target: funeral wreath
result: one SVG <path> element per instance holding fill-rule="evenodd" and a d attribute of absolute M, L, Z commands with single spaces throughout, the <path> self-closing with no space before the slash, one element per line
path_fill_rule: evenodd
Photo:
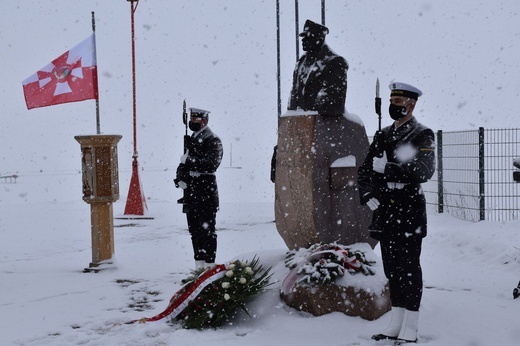
<path fill-rule="evenodd" d="M 237 260 L 227 264 L 220 278 L 210 283 L 193 299 L 188 304 L 173 320 L 181 323 L 184 328 L 191 329 L 216 328 L 228 323 L 235 315 L 238 309 L 243 310 L 247 315 L 251 317 L 246 305 L 255 295 L 263 291 L 270 283 L 271 274 L 270 269 L 264 270 L 260 264 L 258 258 L 255 257 L 250 263 Z M 189 290 L 190 286 L 194 284 L 199 276 L 201 271 L 192 272 L 192 276 L 184 280 L 187 282 L 183 289 Z"/>
<path fill-rule="evenodd" d="M 295 283 L 295 285 L 316 283 L 319 284 L 329 284 L 339 277 L 347 273 L 354 274 L 360 272 L 366 275 L 374 275 L 375 273 L 371 266 L 375 263 L 367 260 L 364 253 L 358 250 L 352 251 L 349 247 L 333 243 L 329 244 L 323 244 L 319 243 L 306 248 L 289 251 L 286 256 L 285 264 L 289 269 L 294 270 L 299 277 Z"/>

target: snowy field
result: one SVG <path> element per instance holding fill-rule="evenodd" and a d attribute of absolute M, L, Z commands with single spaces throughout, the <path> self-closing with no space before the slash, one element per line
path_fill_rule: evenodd
<path fill-rule="evenodd" d="M 241 170 L 223 168 L 219 177 L 223 198 L 222 209 L 217 219 L 219 245 L 217 263 L 238 259 L 250 260 L 256 254 L 265 266 L 272 266 L 274 284 L 250 305 L 255 318 L 240 320 L 219 330 L 194 331 L 161 321 L 144 324 L 126 325 L 122 323 L 143 317 L 151 317 L 165 309 L 169 298 L 178 290 L 193 264 L 190 240 L 180 208 L 175 202 L 180 193 L 171 183 L 172 172 L 144 172 L 140 175 L 149 183 L 143 183 L 152 220 L 115 220 L 116 269 L 93 273 L 82 273 L 91 260 L 90 225 L 89 206 L 81 200 L 80 174 L 61 175 L 58 184 L 47 176 L 21 176 L 16 183 L 0 183 L 0 312 L 0 345 L 270 345 L 385 345 L 370 341 L 370 336 L 384 328 L 389 321 L 389 313 L 372 322 L 338 313 L 317 317 L 288 308 L 279 297 L 280 283 L 288 272 L 283 264 L 286 248 L 274 225 L 273 204 L 267 201 L 232 202 L 231 191 Z M 512 300 L 512 290 L 520 279 L 520 242 L 519 223 L 468 222 L 429 212 L 429 235 L 424 241 L 422 259 L 425 289 L 420 312 L 418 343 L 434 346 L 456 346 L 519 345 L 520 327 L 517 322 L 520 311 L 520 300 Z M 126 203 L 123 198 L 114 204 L 115 217 L 121 217 Z M 128 172 L 121 175 L 127 179 Z"/>
<path fill-rule="evenodd" d="M 27 111 L 20 82 L 91 34 L 91 11 L 95 12 L 102 133 L 123 135 L 118 147 L 121 199 L 113 205 L 115 217 L 122 216 L 128 191 L 133 150 L 130 3 L 123 0 L 36 0 L 28 1 L 3 1 L 0 13 L 0 60 L 3 71 L 0 86 L 0 175 L 19 174 L 16 184 L 0 180 L 0 345 L 228 345 L 331 345 L 335 346 L 376 345 L 369 337 L 388 325 L 389 313 L 372 322 L 335 313 L 317 318 L 287 307 L 279 298 L 280 282 L 289 271 L 282 264 L 287 250 L 273 223 L 273 187 L 269 180 L 270 159 L 277 137 L 276 1 L 196 0 L 141 0 L 135 15 L 137 91 L 137 133 L 141 178 L 152 220 L 115 220 L 115 269 L 98 273 L 82 273 L 91 261 L 90 207 L 81 200 L 80 149 L 73 136 L 95 133 L 95 104 L 94 100 Z M 349 61 L 347 110 L 363 119 L 369 137 L 376 131 L 378 122 L 374 110 L 375 80 L 380 78 L 384 127 L 389 124 L 387 84 L 397 80 L 411 83 L 424 90 L 415 112 L 419 120 L 434 130 L 451 131 L 518 127 L 520 8 L 519 0 L 482 1 L 422 0 L 326 1 L 327 44 Z M 419 345 L 444 346 L 511 346 L 520 344 L 520 299 L 512 300 L 512 291 L 520 279 L 520 223 L 466 222 L 430 211 L 422 259 L 425 287 L 419 322 Z M 190 240 L 172 180 L 182 149 L 181 105 L 185 98 L 188 106 L 211 110 L 210 127 L 223 139 L 224 157 L 218 176 L 222 206 L 217 218 L 219 242 L 217 262 L 259 257 L 264 265 L 273 267 L 275 284 L 251 305 L 255 319 L 239 321 L 220 330 L 192 331 L 162 322 L 128 325 L 122 323 L 162 312 L 193 264 Z M 294 1 L 281 1 L 281 103 L 285 111 L 295 60 Z M 306 18 L 320 22 L 320 0 L 299 0 L 300 28 Z"/>

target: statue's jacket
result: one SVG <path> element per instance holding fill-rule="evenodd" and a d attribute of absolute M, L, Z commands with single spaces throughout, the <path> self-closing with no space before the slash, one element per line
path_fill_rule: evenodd
<path fill-rule="evenodd" d="M 319 52 L 314 55 L 307 53 L 302 56 L 296 65 L 293 75 L 293 85 L 288 106 L 288 110 L 295 110 L 299 108 L 306 111 L 311 110 L 317 111 L 320 115 L 339 115 L 344 113 L 344 107 L 346 99 L 347 85 L 347 76 L 348 64 L 346 60 L 332 51 L 325 43 Z"/>

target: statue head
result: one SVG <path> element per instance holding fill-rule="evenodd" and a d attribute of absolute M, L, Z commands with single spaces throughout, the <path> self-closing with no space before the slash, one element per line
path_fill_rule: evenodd
<path fill-rule="evenodd" d="M 325 36 L 329 32 L 328 28 L 324 26 L 314 22 L 310 20 L 306 20 L 303 30 L 299 35 L 302 40 L 302 46 L 303 50 L 307 52 L 311 52 L 318 51 L 323 45 L 325 41 Z"/>

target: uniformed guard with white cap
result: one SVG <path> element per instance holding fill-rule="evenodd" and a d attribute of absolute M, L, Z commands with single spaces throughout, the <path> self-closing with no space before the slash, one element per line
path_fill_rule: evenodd
<path fill-rule="evenodd" d="M 422 96 L 422 91 L 415 87 L 409 84 L 398 82 L 393 82 L 395 83 L 390 83 L 389 87 L 391 91 L 391 96 L 397 96 L 408 97 L 414 100 L 418 100 L 419 96 Z"/>
<path fill-rule="evenodd" d="M 374 213 L 371 236 L 380 241 L 381 252 L 385 274 L 389 281 L 390 293 L 392 306 L 390 325 L 380 333 L 372 336 L 374 340 L 393 339 L 398 344 L 417 341 L 419 309 L 423 286 L 420 258 L 422 242 L 427 233 L 426 203 L 421 184 L 429 180 L 435 171 L 434 134 L 432 130 L 419 123 L 413 114 L 418 99 L 422 94 L 421 90 L 409 84 L 398 82 L 394 82 L 389 84 L 390 92 L 389 114 L 394 122 L 376 133 L 365 160 L 358 170 L 358 185 L 362 204 L 366 204 Z"/>
<path fill-rule="evenodd" d="M 187 150 L 181 157 L 177 175 L 178 187 L 185 189 L 183 204 L 183 213 L 186 213 L 188 226 L 194 251 L 195 269 L 212 267 L 215 263 L 217 247 L 216 220 L 216 214 L 219 208 L 219 201 L 218 190 L 215 173 L 221 162 L 223 154 L 223 148 L 220 138 L 213 133 L 211 129 L 207 126 L 210 112 L 202 109 L 190 108 L 189 128 L 193 133 L 187 145 Z"/>

